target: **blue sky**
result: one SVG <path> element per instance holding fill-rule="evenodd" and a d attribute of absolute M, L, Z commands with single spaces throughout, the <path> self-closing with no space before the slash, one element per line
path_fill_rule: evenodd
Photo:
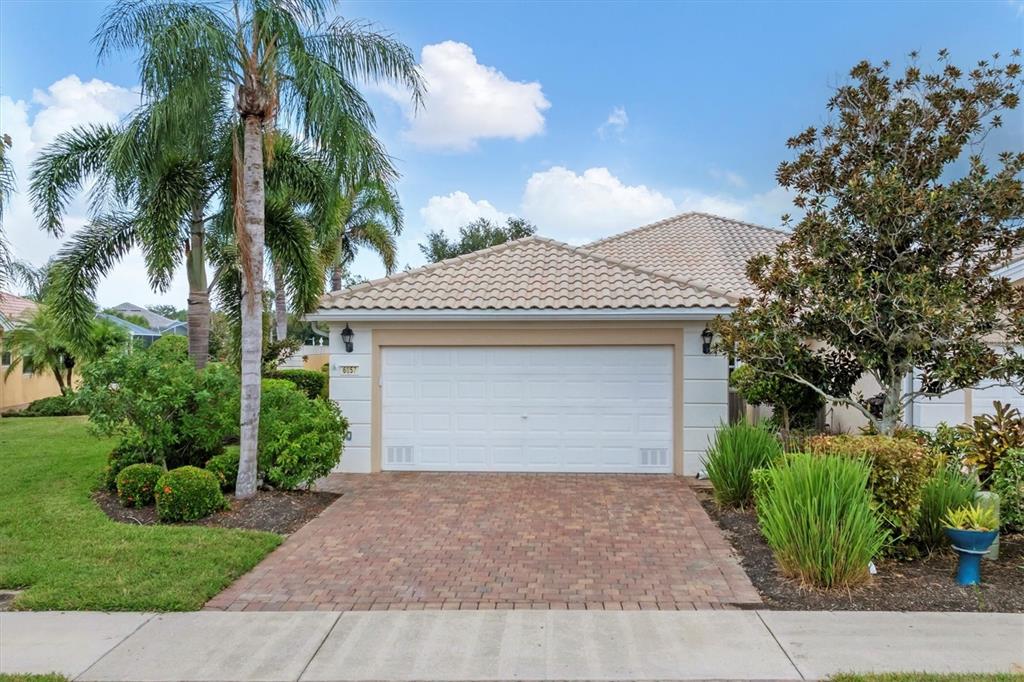
<path fill-rule="evenodd" d="M 956 64 L 968 66 L 998 50 L 1005 53 L 1024 44 L 1024 3 L 996 0 L 990 2 L 898 3 L 537 3 L 351 2 L 338 5 L 343 16 L 370 20 L 407 42 L 420 59 L 430 87 L 425 109 L 412 119 L 401 93 L 379 88 L 369 89 L 382 137 L 404 173 L 399 188 L 407 219 L 399 256 L 402 265 L 422 263 L 416 246 L 427 229 L 455 228 L 472 218 L 523 215 L 537 224 L 542 234 L 577 244 L 685 210 L 703 210 L 776 226 L 790 199 L 774 182 L 774 168 L 788 156 L 784 139 L 806 126 L 823 122 L 829 92 L 861 58 L 902 64 L 909 51 L 920 50 L 924 66 L 932 65 L 938 48 L 948 47 Z M 24 167 L 45 143 L 71 124 L 115 120 L 134 104 L 135 66 L 128 58 L 98 64 L 90 39 L 108 3 L 99 1 L 0 0 L 0 126 L 15 139 L 15 160 Z M 100 303 L 185 303 L 181 276 L 165 295 L 147 292 L 139 258 L 132 257 L 99 290 Z M 60 245 L 36 229 L 26 202 L 18 198 L 5 226 L 19 256 L 40 263 Z M 1018 110 L 987 146 L 1024 147 L 1024 116 Z M 360 276 L 379 277 L 384 270 L 366 253 L 354 267 Z M 80 203 L 67 219 L 71 231 L 87 218 Z"/>

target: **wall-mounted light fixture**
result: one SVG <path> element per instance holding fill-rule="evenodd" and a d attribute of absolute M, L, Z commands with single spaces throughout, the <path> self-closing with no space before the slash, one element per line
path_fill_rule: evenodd
<path fill-rule="evenodd" d="M 341 332 L 341 336 L 346 352 L 351 353 L 354 347 L 353 342 L 354 333 L 347 323 L 345 327 Z"/>
<path fill-rule="evenodd" d="M 711 354 L 711 350 L 714 334 L 707 325 L 701 333 L 702 345 L 702 350 L 704 354 Z"/>

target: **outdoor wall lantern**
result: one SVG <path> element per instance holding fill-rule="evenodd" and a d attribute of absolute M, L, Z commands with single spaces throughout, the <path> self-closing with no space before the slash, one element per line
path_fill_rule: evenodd
<path fill-rule="evenodd" d="M 711 350 L 714 333 L 706 326 L 701 334 L 702 344 L 702 349 L 704 354 L 711 354 Z"/>
<path fill-rule="evenodd" d="M 341 336 L 346 352 L 350 353 L 353 352 L 353 341 L 354 333 L 347 323 L 345 327 L 341 332 Z"/>

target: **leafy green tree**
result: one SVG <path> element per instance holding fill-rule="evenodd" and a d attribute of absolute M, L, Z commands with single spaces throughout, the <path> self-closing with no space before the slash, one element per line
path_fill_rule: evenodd
<path fill-rule="evenodd" d="M 146 306 L 148 310 L 172 320 L 183 321 L 187 320 L 187 312 L 169 304 L 155 304 Z"/>
<path fill-rule="evenodd" d="M 233 195 L 238 261 L 242 272 L 241 329 L 241 453 L 236 495 L 248 498 L 255 491 L 260 399 L 260 360 L 263 332 L 263 279 L 265 228 L 265 135 L 272 134 L 278 121 L 295 127 L 323 148 L 341 150 L 349 141 L 352 124 L 373 125 L 372 111 L 355 86 L 357 82 L 389 81 L 408 87 L 415 102 L 419 103 L 424 88 L 411 51 L 397 40 L 360 24 L 327 18 L 333 4 L 322 0 L 235 0 L 226 6 L 180 0 L 121 0 L 107 13 L 97 36 L 101 56 L 116 50 L 138 52 L 142 89 L 202 119 L 207 111 L 224 101 L 225 90 L 231 93 L 242 132 L 233 145 L 233 169 L 236 182 Z"/>
<path fill-rule="evenodd" d="M 777 420 L 784 442 L 788 437 L 791 427 L 804 427 L 812 425 L 819 409 L 824 405 L 824 400 L 818 392 L 806 385 L 775 374 L 761 372 L 749 365 L 741 365 L 730 374 L 730 385 L 734 387 L 739 395 L 750 405 L 767 405 L 773 409 L 773 416 Z"/>
<path fill-rule="evenodd" d="M 916 398 L 941 396 L 986 379 L 1019 386 L 1022 366 L 1019 344 L 1024 343 L 1024 291 L 994 273 L 1024 246 L 1023 152 L 1011 150 L 1000 153 L 992 165 L 977 153 L 982 139 L 1001 124 L 1000 112 L 1017 108 L 1022 84 L 1018 50 L 1004 66 L 997 56 L 966 73 L 951 64 L 943 51 L 937 72 L 924 72 L 914 56 L 904 72 L 893 75 L 891 65 L 858 64 L 827 104 L 833 120 L 821 128 L 810 128 L 787 141 L 797 157 L 778 166 L 778 184 L 795 191 L 795 205 L 805 213 L 776 253 L 751 259 L 747 272 L 758 294 L 741 302 L 733 315 L 716 323 L 723 347 L 758 370 L 808 386 L 827 400 L 858 409 L 880 433 L 894 434 L 904 410 Z M 879 382 L 883 397 L 881 415 L 876 417 L 852 388 L 864 373 Z M 907 379 L 913 370 L 918 378 L 912 387 Z"/>
<path fill-rule="evenodd" d="M 426 243 L 418 246 L 428 261 L 436 262 L 505 243 L 512 240 L 528 237 L 536 233 L 536 227 L 524 219 L 512 217 L 502 226 L 483 217 L 460 228 L 458 239 L 449 239 L 442 230 L 428 233 Z"/>

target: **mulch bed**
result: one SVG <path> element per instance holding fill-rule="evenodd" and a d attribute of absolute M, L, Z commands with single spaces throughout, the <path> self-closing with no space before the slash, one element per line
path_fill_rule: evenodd
<path fill-rule="evenodd" d="M 943 611 L 1024 612 L 1024 535 L 1003 535 L 1000 540 L 999 560 L 982 562 L 982 584 L 978 587 L 960 587 L 955 584 L 956 557 L 952 551 L 938 552 L 919 560 L 909 561 L 886 560 L 879 563 L 877 573 L 865 584 L 849 590 L 823 591 L 805 588 L 779 572 L 771 551 L 761 535 L 753 510 L 720 509 L 714 502 L 708 489 L 697 489 L 697 494 L 706 511 L 718 524 L 740 558 L 742 566 L 764 601 L 763 608 L 783 610 L 920 611 Z"/>
<path fill-rule="evenodd" d="M 226 496 L 231 507 L 189 525 L 195 525 L 267 531 L 285 535 L 293 533 L 307 523 L 338 498 L 339 494 L 317 491 L 260 491 L 248 500 Z M 104 490 L 94 493 L 94 499 L 107 516 L 118 522 L 141 525 L 158 524 L 154 506 L 139 508 L 128 508 L 122 506 L 115 495 Z"/>

